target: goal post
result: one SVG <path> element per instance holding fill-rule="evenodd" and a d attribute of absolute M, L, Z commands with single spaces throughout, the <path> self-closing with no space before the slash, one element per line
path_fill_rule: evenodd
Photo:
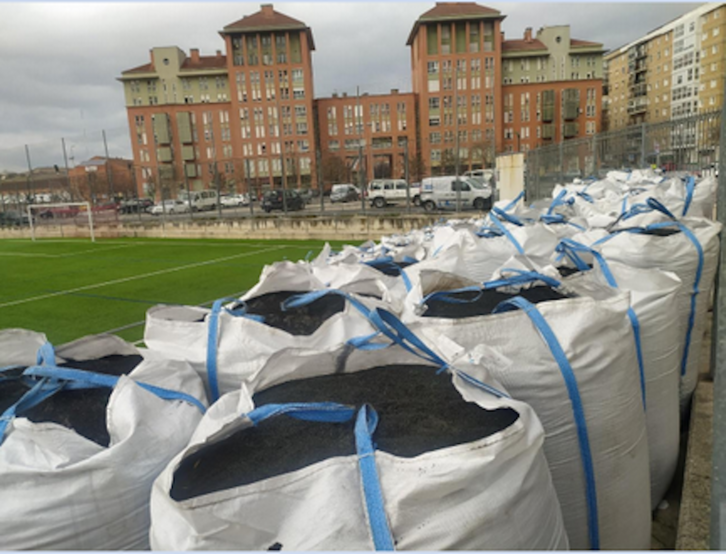
<path fill-rule="evenodd" d="M 33 210 L 47 210 L 53 208 L 61 208 L 84 207 L 87 215 L 91 241 L 95 242 L 93 215 L 91 205 L 89 202 L 70 202 L 66 203 L 40 204 L 29 204 L 27 207 L 27 211 L 31 233 L 31 237 L 34 242 L 36 239 L 36 235 L 35 231 L 36 227 L 33 216 Z M 81 214 L 74 214 L 74 222 L 76 217 Z"/>

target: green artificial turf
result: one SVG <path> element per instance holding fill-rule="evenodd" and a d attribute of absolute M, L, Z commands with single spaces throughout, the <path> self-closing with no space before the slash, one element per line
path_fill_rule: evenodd
<path fill-rule="evenodd" d="M 257 282 L 264 265 L 287 259 L 292 261 L 304 259 L 309 252 L 317 256 L 324 244 L 320 241 L 262 240 L 146 239 L 101 239 L 94 243 L 87 240 L 9 240 L 0 240 L 0 328 L 23 328 L 45 333 L 52 343 L 59 344 L 91 334 L 105 332 L 144 321 L 146 309 L 160 303 L 197 305 L 242 293 Z M 115 333 L 129 341 L 139 341 L 143 336 L 143 323 Z M 343 243 L 331 243 L 335 249 Z"/>

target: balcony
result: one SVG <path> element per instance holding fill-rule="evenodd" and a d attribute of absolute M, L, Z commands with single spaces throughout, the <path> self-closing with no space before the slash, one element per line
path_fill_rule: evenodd
<path fill-rule="evenodd" d="M 555 133 L 555 128 L 554 124 L 546 124 L 542 126 L 542 138 L 546 140 L 550 140 L 554 139 Z"/>
<path fill-rule="evenodd" d="M 576 137 L 578 134 L 579 127 L 577 123 L 565 123 L 564 128 L 564 138 L 566 139 Z"/>
<path fill-rule="evenodd" d="M 579 103 L 571 102 L 566 102 L 563 107 L 563 120 L 573 120 L 577 118 L 579 114 Z"/>

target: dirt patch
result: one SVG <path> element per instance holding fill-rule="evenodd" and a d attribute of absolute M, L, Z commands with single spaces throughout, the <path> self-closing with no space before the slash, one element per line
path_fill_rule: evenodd
<path fill-rule="evenodd" d="M 379 415 L 379 423 L 373 439 L 379 450 L 403 457 L 413 457 L 430 451 L 475 441 L 495 433 L 511 425 L 520 416 L 512 409 L 485 410 L 472 403 L 465 402 L 447 374 L 436 375 L 433 366 L 401 365 L 374 368 L 350 374 L 337 374 L 294 381 L 276 386 L 254 395 L 255 405 L 297 402 L 334 402 L 359 407 L 365 403 L 372 405 Z M 355 451 L 354 422 L 336 423 L 305 422 L 286 416 L 262 421 L 257 427 L 245 429 L 184 459 L 175 473 L 170 495 L 178 501 L 255 482 L 294 471 L 332 457 L 352 455 Z"/>

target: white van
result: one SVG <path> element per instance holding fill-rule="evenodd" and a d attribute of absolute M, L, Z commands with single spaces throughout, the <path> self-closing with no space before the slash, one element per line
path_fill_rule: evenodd
<path fill-rule="evenodd" d="M 384 208 L 387 204 L 398 203 L 405 203 L 407 198 L 407 187 L 409 190 L 408 194 L 412 204 L 418 206 L 420 203 L 420 188 L 414 184 L 408 186 L 405 180 L 399 179 L 377 179 L 369 182 L 367 193 L 370 205 L 379 208 Z"/>
<path fill-rule="evenodd" d="M 481 211 L 492 208 L 492 191 L 489 185 L 467 177 L 443 176 L 424 178 L 421 184 L 421 203 L 426 211 L 457 209 L 457 189 L 460 189 L 460 202 L 461 209 L 475 209 Z"/>
<path fill-rule="evenodd" d="M 205 190 L 201 191 L 192 191 L 189 195 L 185 190 L 179 194 L 178 199 L 190 205 L 192 211 L 213 210 L 216 208 L 219 203 L 218 195 L 216 190 Z"/>

